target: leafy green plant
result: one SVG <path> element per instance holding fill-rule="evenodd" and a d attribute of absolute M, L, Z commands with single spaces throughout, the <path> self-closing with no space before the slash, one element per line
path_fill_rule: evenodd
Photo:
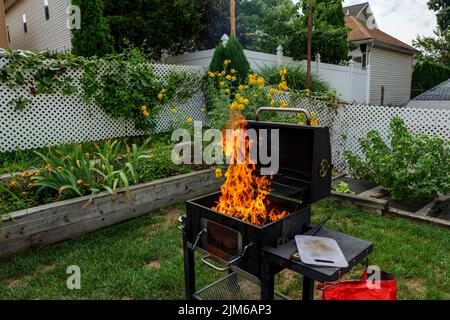
<path fill-rule="evenodd" d="M 85 74 L 81 81 L 83 90 L 83 98 L 87 103 L 94 102 L 108 114 L 115 118 L 130 118 L 135 120 L 135 124 L 137 129 L 151 130 L 156 125 L 155 118 L 158 112 L 159 103 L 158 98 L 161 89 L 156 76 L 152 67 L 143 53 L 137 49 L 132 48 L 119 55 L 115 54 L 106 56 L 102 59 L 98 59 L 94 58 L 90 59 L 85 68 Z"/>
<path fill-rule="evenodd" d="M 348 183 L 344 181 L 339 181 L 339 182 L 332 185 L 332 190 L 337 192 L 342 193 L 354 195 L 357 194 L 351 190 Z"/>
<path fill-rule="evenodd" d="M 361 150 L 364 158 L 350 151 L 344 153 L 353 175 L 358 178 L 371 181 L 381 185 L 390 192 L 390 197 L 394 200 L 403 200 L 415 202 L 429 201 L 441 194 L 450 193 L 450 146 L 449 142 L 436 137 L 430 137 L 424 134 L 414 135 L 408 131 L 402 119 L 395 116 L 390 123 L 389 145 L 385 142 L 377 131 L 372 131 L 368 133 L 367 137 L 361 140 Z"/>
<path fill-rule="evenodd" d="M 139 166 L 135 166 L 136 168 L 136 173 L 139 178 L 139 181 L 142 182 L 151 181 L 170 176 L 177 173 L 178 167 L 172 162 L 171 155 L 173 147 L 173 143 L 158 142 L 153 144 L 150 153 L 148 157 L 144 157 Z"/>
<path fill-rule="evenodd" d="M 72 198 L 78 196 L 83 196 L 89 194 L 97 194 L 100 190 L 100 186 L 96 179 L 95 170 L 95 162 L 91 159 L 89 154 L 84 153 L 81 145 L 75 144 L 65 145 L 55 151 L 49 150 L 48 155 L 36 152 L 46 164 L 46 169 L 39 169 L 39 174 L 33 177 L 34 185 L 39 188 L 38 193 L 48 190 L 52 190 L 57 192 L 59 198 Z"/>

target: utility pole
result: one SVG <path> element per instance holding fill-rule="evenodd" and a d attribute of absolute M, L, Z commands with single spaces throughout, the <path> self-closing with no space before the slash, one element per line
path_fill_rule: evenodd
<path fill-rule="evenodd" d="M 313 27 L 312 6 L 312 0 L 308 0 L 309 5 L 308 12 L 308 30 L 307 51 L 307 88 L 311 90 L 311 71 L 312 51 L 312 31 Z"/>
<path fill-rule="evenodd" d="M 230 0 L 230 13 L 231 31 L 231 36 L 236 36 L 236 0 Z"/>

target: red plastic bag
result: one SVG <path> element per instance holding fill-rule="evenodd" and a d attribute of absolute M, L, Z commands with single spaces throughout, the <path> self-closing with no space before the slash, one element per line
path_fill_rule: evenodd
<path fill-rule="evenodd" d="M 381 277 L 380 281 L 368 281 L 367 272 L 364 272 L 360 280 L 352 280 L 340 281 L 329 283 L 320 284 L 318 287 L 323 292 L 322 300 L 397 300 L 397 284 L 395 276 L 381 271 Z"/>

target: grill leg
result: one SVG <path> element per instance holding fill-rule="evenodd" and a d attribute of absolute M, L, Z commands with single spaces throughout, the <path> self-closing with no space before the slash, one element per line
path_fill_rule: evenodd
<path fill-rule="evenodd" d="M 309 301 L 314 300 L 314 280 L 310 279 L 311 278 L 304 277 L 303 280 L 303 300 L 305 301 Z"/>
<path fill-rule="evenodd" d="M 195 267 L 194 252 L 188 247 L 186 239 L 184 232 L 183 233 L 183 239 L 184 261 L 185 284 L 186 300 L 194 300 L 194 295 L 196 291 L 195 278 Z"/>
<path fill-rule="evenodd" d="M 266 301 L 273 301 L 274 299 L 274 289 L 275 285 L 274 282 L 274 273 L 272 269 L 271 268 L 271 264 L 264 257 L 264 253 L 263 255 L 262 271 L 261 288 L 261 300 Z"/>

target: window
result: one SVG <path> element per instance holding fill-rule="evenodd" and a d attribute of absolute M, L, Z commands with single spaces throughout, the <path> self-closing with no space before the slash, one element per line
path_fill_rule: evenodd
<path fill-rule="evenodd" d="M 8 42 L 11 43 L 11 38 L 10 33 L 9 26 L 7 26 L 7 32 Z"/>
<path fill-rule="evenodd" d="M 26 33 L 28 32 L 27 25 L 27 21 L 26 14 L 23 14 L 23 20 L 24 32 Z"/>
<path fill-rule="evenodd" d="M 49 9 L 49 5 L 48 0 L 44 0 L 45 15 L 45 19 L 48 20 L 50 19 Z"/>

